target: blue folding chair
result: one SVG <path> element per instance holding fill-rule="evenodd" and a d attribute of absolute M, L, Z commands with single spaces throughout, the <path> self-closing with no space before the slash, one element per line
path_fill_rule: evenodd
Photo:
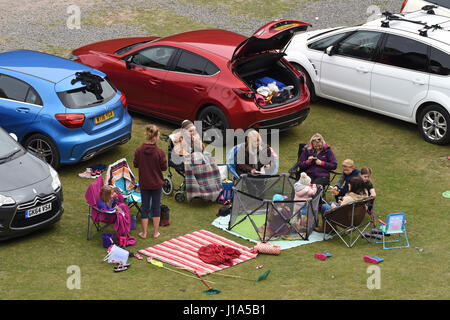
<path fill-rule="evenodd" d="M 107 171 L 105 181 L 110 185 L 116 187 L 120 189 L 125 202 L 130 208 L 134 207 L 138 210 L 138 214 L 142 214 L 140 206 L 142 202 L 141 197 L 139 186 L 136 180 L 134 175 L 129 167 L 127 162 L 125 158 L 122 158 L 109 166 Z"/>
<path fill-rule="evenodd" d="M 382 239 L 381 241 L 377 241 L 377 238 L 374 238 L 374 243 L 380 244 L 381 242 L 383 245 L 383 249 L 408 248 L 410 247 L 405 226 L 406 222 L 406 217 L 404 213 L 394 213 L 388 215 L 385 223 L 379 219 L 378 221 L 380 224 L 377 229 L 381 231 Z M 385 236 L 389 236 L 398 234 L 397 240 L 391 240 L 387 241 Z M 387 243 L 401 243 L 405 242 L 407 243 L 402 245 L 396 246 L 386 246 Z M 401 239 L 402 234 L 404 235 L 405 241 Z"/>
<path fill-rule="evenodd" d="M 235 146 L 228 151 L 226 158 L 226 163 L 228 167 L 228 171 L 232 174 L 234 180 L 239 180 L 240 178 L 236 170 L 236 156 L 238 151 L 241 146 L 245 146 L 245 143 L 242 143 Z M 273 164 L 270 168 L 270 172 L 267 172 L 264 174 L 269 175 L 276 175 L 278 171 L 279 167 L 279 157 L 273 149 L 274 148 L 270 148 L 272 153 L 273 159 Z"/>

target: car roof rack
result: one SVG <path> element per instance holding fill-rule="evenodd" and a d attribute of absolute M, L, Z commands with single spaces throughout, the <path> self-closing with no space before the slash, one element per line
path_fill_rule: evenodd
<path fill-rule="evenodd" d="M 392 21 L 402 21 L 420 25 L 424 26 L 423 27 L 422 29 L 418 30 L 419 34 L 420 35 L 426 37 L 428 36 L 428 30 L 432 29 L 435 30 L 440 29 L 444 29 L 439 24 L 429 25 L 428 24 L 424 22 L 406 19 L 401 16 L 386 11 L 381 14 L 387 18 L 381 22 L 381 27 L 386 27 L 384 28 L 390 27 L 389 22 Z M 431 6 L 425 6 L 421 9 L 430 9 L 429 7 L 433 7 L 432 9 L 437 6 L 433 6 L 429 5 Z"/>
<path fill-rule="evenodd" d="M 434 9 L 436 9 L 439 7 L 436 5 L 426 5 L 422 7 L 421 10 L 426 11 L 427 14 L 433 14 L 433 15 L 435 14 Z"/>
<path fill-rule="evenodd" d="M 81 84 L 86 86 L 86 90 L 93 93 L 96 96 L 97 100 L 101 100 L 104 98 L 100 95 L 103 93 L 103 89 L 100 83 L 103 79 L 103 78 L 90 72 L 76 72 L 75 74 L 75 78 L 70 81 L 72 85 L 79 81 L 81 82 Z"/>

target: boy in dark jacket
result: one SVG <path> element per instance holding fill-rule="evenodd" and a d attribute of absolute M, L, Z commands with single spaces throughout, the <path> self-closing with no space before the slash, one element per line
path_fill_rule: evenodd
<path fill-rule="evenodd" d="M 360 171 L 354 167 L 354 163 L 352 159 L 347 159 L 345 160 L 344 160 L 342 165 L 343 169 L 343 173 L 339 181 L 338 182 L 330 191 L 336 198 L 336 200 L 340 200 L 348 191 L 348 184 L 351 178 L 360 176 Z"/>

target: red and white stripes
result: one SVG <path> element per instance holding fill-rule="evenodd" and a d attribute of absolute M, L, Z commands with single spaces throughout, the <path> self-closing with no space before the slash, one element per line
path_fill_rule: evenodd
<path fill-rule="evenodd" d="M 239 258 L 233 259 L 233 265 L 255 258 L 259 254 L 252 249 L 244 246 L 208 231 L 204 230 L 200 230 L 178 237 L 139 251 L 141 253 L 159 260 L 191 271 L 195 271 L 201 275 L 203 275 L 228 268 L 223 264 L 218 266 L 206 263 L 199 258 L 197 253 L 200 248 L 206 245 L 213 244 L 218 244 L 230 247 L 238 250 L 242 253 Z"/>

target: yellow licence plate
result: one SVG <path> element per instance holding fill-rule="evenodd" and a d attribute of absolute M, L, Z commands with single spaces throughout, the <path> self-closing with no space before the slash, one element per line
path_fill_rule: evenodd
<path fill-rule="evenodd" d="M 114 111 L 112 110 L 100 115 L 95 117 L 95 123 L 98 124 L 107 120 L 114 117 Z"/>

